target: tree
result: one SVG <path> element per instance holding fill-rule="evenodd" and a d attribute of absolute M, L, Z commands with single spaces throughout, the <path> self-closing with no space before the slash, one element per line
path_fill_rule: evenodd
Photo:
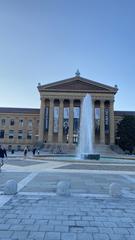
<path fill-rule="evenodd" d="M 118 138 L 119 136 L 119 142 L 118 144 L 124 151 L 127 150 L 132 154 L 135 147 L 135 116 L 125 116 L 123 120 L 122 120 L 118 123 L 117 136 Z"/>

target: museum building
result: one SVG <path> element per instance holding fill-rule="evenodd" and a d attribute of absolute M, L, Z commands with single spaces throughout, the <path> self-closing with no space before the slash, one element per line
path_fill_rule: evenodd
<path fill-rule="evenodd" d="M 92 98 L 93 112 L 93 138 L 94 144 L 111 145 L 115 143 L 117 124 L 125 115 L 131 115 L 135 112 L 114 111 L 114 105 L 115 95 L 118 90 L 117 86 L 113 87 L 84 78 L 80 76 L 78 71 L 75 76 L 71 78 L 44 85 L 38 84 L 38 89 L 40 96 L 40 109 L 20 108 L 0 108 L 0 143 L 9 149 L 13 148 L 19 150 L 24 148 L 25 145 L 31 148 L 36 145 L 39 145 L 44 147 L 53 146 L 64 146 L 71 147 L 78 143 L 79 139 L 79 134 L 81 111 L 81 107 L 83 99 L 86 94 L 90 94 Z"/>

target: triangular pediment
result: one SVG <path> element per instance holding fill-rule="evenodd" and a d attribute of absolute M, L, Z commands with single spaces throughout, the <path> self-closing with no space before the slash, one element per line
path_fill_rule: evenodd
<path fill-rule="evenodd" d="M 104 92 L 115 93 L 117 92 L 117 88 L 110 87 L 110 86 L 99 83 L 92 80 L 84 79 L 86 78 L 78 77 L 77 76 L 69 79 L 68 79 L 52 83 L 45 85 L 38 86 L 39 91 L 56 91 L 61 92 L 65 91 L 70 92 Z"/>

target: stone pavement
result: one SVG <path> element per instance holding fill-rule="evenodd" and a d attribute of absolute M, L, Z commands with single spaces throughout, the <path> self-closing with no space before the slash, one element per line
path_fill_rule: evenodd
<path fill-rule="evenodd" d="M 103 164 L 109 165 L 109 170 L 101 170 L 99 162 L 84 163 L 80 163 L 78 168 L 78 162 L 72 164 L 66 161 L 46 161 L 30 159 L 8 158 L 0 174 L 0 240 L 22 240 L 26 239 L 31 240 L 113 240 L 135 240 L 135 174 L 133 170 L 129 171 L 129 169 L 135 166 L 133 161 L 127 161 L 116 163 L 113 160 L 110 164 L 110 159 Z M 18 194 L 14 196 L 4 196 L 2 193 L 2 186 L 8 179 L 15 179 L 18 183 Z M 64 197 L 56 196 L 56 189 L 57 183 L 62 180 L 67 180 L 71 182 L 71 197 Z M 124 190 L 121 198 L 113 198 L 109 196 L 109 185 L 113 182 L 120 183 Z M 120 171 L 115 171 L 118 166 Z M 111 171 L 111 163 L 113 167 Z"/>
<path fill-rule="evenodd" d="M 45 171 L 47 172 L 42 172 L 37 174 L 32 180 L 28 182 L 28 184 L 24 186 L 21 190 L 21 191 L 26 192 L 56 192 L 56 187 L 58 182 L 61 181 L 67 181 L 71 183 L 71 193 L 83 193 L 88 194 L 86 193 L 93 194 L 107 194 L 109 191 L 109 185 L 113 182 L 119 183 L 123 186 L 127 186 L 128 184 L 127 178 L 126 180 L 124 176 L 122 176 L 111 174 L 101 174 L 85 173 L 73 172 L 75 173 L 70 172 L 66 173 L 67 172 L 59 172 Z"/>
<path fill-rule="evenodd" d="M 28 195 L 19 195 L 15 196 L 6 204 L 0 209 L 0 239 L 5 240 L 50 240 L 121 240 L 135 240 L 135 201 L 127 199 L 116 199 L 108 198 L 104 199 L 98 198 L 67 197 Z"/>

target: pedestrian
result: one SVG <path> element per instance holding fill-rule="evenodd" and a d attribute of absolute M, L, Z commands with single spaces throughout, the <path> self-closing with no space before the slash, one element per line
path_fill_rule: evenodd
<path fill-rule="evenodd" d="M 4 165 L 4 152 L 0 144 L 0 167 Z"/>
<path fill-rule="evenodd" d="M 32 153 L 33 151 L 33 156 L 35 156 L 36 148 L 33 148 Z"/>
<path fill-rule="evenodd" d="M 24 157 L 26 158 L 28 150 L 26 146 L 24 149 Z"/>
<path fill-rule="evenodd" d="M 5 148 L 6 147 L 3 148 L 4 155 L 7 159 L 7 152 Z"/>
<path fill-rule="evenodd" d="M 38 152 L 38 156 L 40 153 L 39 148 L 37 152 Z"/>

